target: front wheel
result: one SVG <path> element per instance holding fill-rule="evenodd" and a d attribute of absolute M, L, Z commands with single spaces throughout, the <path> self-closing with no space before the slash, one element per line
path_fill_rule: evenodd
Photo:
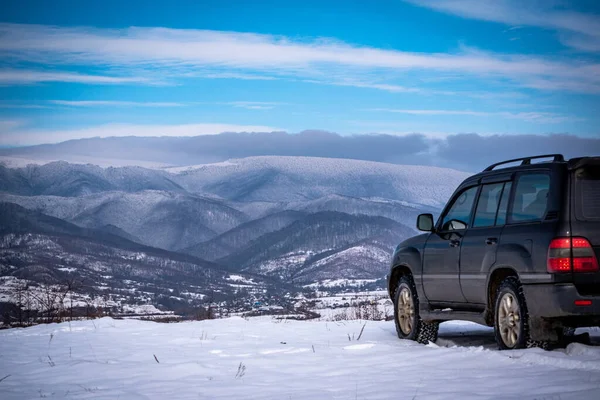
<path fill-rule="evenodd" d="M 405 275 L 400 278 L 394 296 L 394 313 L 396 329 L 399 338 L 413 340 L 423 344 L 436 341 L 437 337 L 439 324 L 436 322 L 426 322 L 421 319 L 419 315 L 419 300 L 414 281 L 410 275 Z"/>

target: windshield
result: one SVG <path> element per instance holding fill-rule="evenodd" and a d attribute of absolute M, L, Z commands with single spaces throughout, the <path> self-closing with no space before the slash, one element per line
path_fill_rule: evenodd
<path fill-rule="evenodd" d="M 575 210 L 577 219 L 582 220 L 600 220 L 600 166 L 596 165 L 592 166 L 588 166 L 575 170 Z"/>

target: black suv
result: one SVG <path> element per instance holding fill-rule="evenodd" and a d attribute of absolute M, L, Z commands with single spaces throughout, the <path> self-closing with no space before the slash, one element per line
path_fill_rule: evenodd
<path fill-rule="evenodd" d="M 467 320 L 494 327 L 496 340 L 500 349 L 512 349 L 557 342 L 576 327 L 600 326 L 600 157 L 575 158 L 567 161 L 559 153 L 511 160 L 495 164 L 467 179 L 457 188 L 435 225 L 432 214 L 420 214 L 417 220 L 417 228 L 425 233 L 406 240 L 395 248 L 388 280 L 388 291 L 394 303 L 396 328 L 399 337 L 425 343 L 436 340 L 439 322 L 450 320 Z"/>

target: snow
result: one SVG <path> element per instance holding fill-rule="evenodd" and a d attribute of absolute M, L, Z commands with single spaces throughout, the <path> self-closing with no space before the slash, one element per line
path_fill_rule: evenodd
<path fill-rule="evenodd" d="M 316 253 L 312 251 L 300 251 L 287 253 L 279 257 L 270 259 L 253 268 L 253 271 L 263 274 L 270 274 L 278 272 L 284 272 L 302 266 L 309 257 Z"/>
<path fill-rule="evenodd" d="M 390 259 L 390 253 L 378 247 L 372 246 L 358 245 L 338 252 L 332 255 L 326 257 L 314 263 L 310 268 L 318 268 L 336 260 L 353 260 L 363 258 L 367 258 L 374 261 L 373 263 L 387 264 Z"/>
<path fill-rule="evenodd" d="M 443 206 L 455 188 L 470 174 L 450 169 L 429 166 L 401 165 L 359 160 L 310 157 L 268 156 L 260 156 L 229 160 L 224 163 L 208 164 L 195 169 L 181 170 L 176 174 L 176 181 L 191 192 L 210 192 L 215 189 L 214 194 L 229 198 L 245 197 L 245 201 L 304 201 L 332 194 L 357 197 L 380 198 L 404 201 L 403 205 L 424 205 L 438 208 Z M 256 185 L 249 191 L 245 184 L 249 176 L 256 180 L 264 179 L 261 185 Z"/>
<path fill-rule="evenodd" d="M 155 399 L 173 398 L 180 399 L 465 399 L 596 399 L 600 389 L 600 347 L 572 343 L 565 349 L 548 352 L 538 349 L 499 352 L 493 349 L 493 334 L 489 328 L 463 322 L 443 323 L 440 329 L 440 338 L 436 344 L 424 345 L 397 339 L 392 322 L 345 321 L 338 322 L 277 320 L 264 317 L 246 319 L 233 317 L 228 319 L 168 324 L 131 320 L 115 320 L 107 318 L 0 331 L 0 388 L 3 400 L 34 398 Z M 591 332 L 597 340 L 600 332 L 596 330 Z"/>
<path fill-rule="evenodd" d="M 77 271 L 77 268 L 67 267 L 61 267 L 56 269 L 64 272 L 73 272 Z"/>
<path fill-rule="evenodd" d="M 341 278 L 339 279 L 327 279 L 309 284 L 303 286 L 303 287 L 314 288 L 326 288 L 347 287 L 362 286 L 366 284 L 375 282 L 377 279 L 347 279 Z"/>
<path fill-rule="evenodd" d="M 0 164 L 10 168 L 22 168 L 31 165 L 43 165 L 58 161 L 65 161 L 74 164 L 93 164 L 103 168 L 137 166 L 152 169 L 167 169 L 171 165 L 161 162 L 129 159 L 107 158 L 95 157 L 87 155 L 85 156 L 63 154 L 56 157 L 39 155 L 34 158 L 29 158 L 17 156 L 0 156 Z"/>
<path fill-rule="evenodd" d="M 241 276 L 242 275 L 231 274 L 225 279 L 232 282 L 236 282 L 248 285 L 256 285 L 256 282 L 255 282 L 251 279 Z"/>
<path fill-rule="evenodd" d="M 162 311 L 158 310 L 155 306 L 150 304 L 145 304 L 147 305 L 124 305 L 123 308 L 123 312 L 127 313 L 140 314 L 159 314 L 163 313 Z"/>
<path fill-rule="evenodd" d="M 236 164 L 227 160 L 222 162 L 213 163 L 205 164 L 200 164 L 184 166 L 174 167 L 168 167 L 163 169 L 171 173 L 175 173 L 186 172 L 202 168 L 207 166 L 214 167 L 220 167 L 233 166 Z"/>

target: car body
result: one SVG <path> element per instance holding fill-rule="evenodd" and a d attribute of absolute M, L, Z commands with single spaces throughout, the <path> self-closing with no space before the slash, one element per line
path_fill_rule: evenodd
<path fill-rule="evenodd" d="M 600 258 L 600 157 L 583 157 L 566 161 L 562 155 L 555 154 L 511 160 L 493 165 L 466 180 L 456 189 L 435 225 L 430 214 L 419 215 L 417 227 L 427 232 L 401 242 L 394 251 L 388 282 L 389 293 L 396 305 L 396 324 L 400 337 L 416 339 L 401 329 L 401 323 L 411 319 L 415 327 L 428 325 L 437 332 L 436 323 L 455 319 L 472 321 L 495 327 L 500 348 L 525 347 L 526 343 L 559 340 L 564 327 L 574 328 L 600 325 L 600 270 L 597 263 Z M 412 299 L 414 319 L 404 304 Z M 520 311 L 509 312 L 515 301 Z M 402 318 L 403 306 L 409 313 Z M 517 165 L 505 167 L 509 162 Z M 503 331 L 506 341 L 502 342 Z"/>

